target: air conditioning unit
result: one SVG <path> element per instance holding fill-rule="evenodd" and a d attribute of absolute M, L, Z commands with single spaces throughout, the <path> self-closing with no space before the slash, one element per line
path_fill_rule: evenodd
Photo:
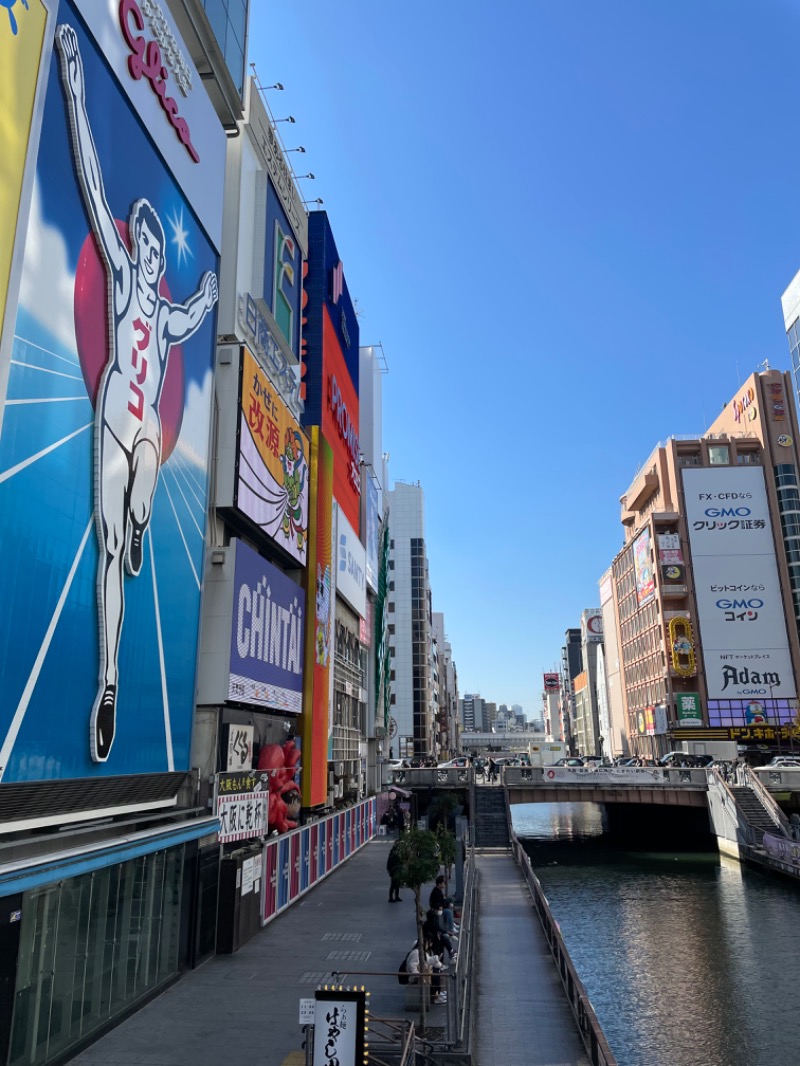
<path fill-rule="evenodd" d="M 336 762 L 335 765 L 335 773 L 336 777 L 342 777 L 344 773 L 344 762 Z"/>
<path fill-rule="evenodd" d="M 328 775 L 328 788 L 330 792 L 334 789 L 335 781 L 335 775 L 331 770 Z"/>

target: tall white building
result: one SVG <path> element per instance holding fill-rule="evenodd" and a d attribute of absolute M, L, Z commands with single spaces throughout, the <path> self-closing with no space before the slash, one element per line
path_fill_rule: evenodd
<path fill-rule="evenodd" d="M 393 747 L 395 757 L 436 755 L 434 725 L 435 715 L 431 617 L 431 596 L 424 533 L 424 494 L 420 485 L 398 482 L 387 494 L 389 521 L 388 626 L 391 663 L 390 682 Z"/>
<path fill-rule="evenodd" d="M 458 700 L 458 708 L 459 716 L 464 732 L 484 732 L 489 730 L 486 721 L 484 700 L 477 694 L 466 694 L 462 699 Z"/>
<path fill-rule="evenodd" d="M 456 666 L 452 656 L 452 647 L 445 634 L 444 614 L 440 612 L 432 612 L 432 628 L 434 644 L 438 654 L 438 699 L 436 711 L 438 756 L 449 757 L 458 751 L 458 694 Z"/>

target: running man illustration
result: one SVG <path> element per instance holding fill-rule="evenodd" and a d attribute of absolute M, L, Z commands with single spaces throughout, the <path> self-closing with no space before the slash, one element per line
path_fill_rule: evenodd
<path fill-rule="evenodd" d="M 104 258 L 109 286 L 109 357 L 99 384 L 95 414 L 95 511 L 99 556 L 97 573 L 100 665 L 99 687 L 90 718 L 90 752 L 95 763 L 107 761 L 114 738 L 118 689 L 118 656 L 124 616 L 124 566 L 130 576 L 137 576 L 142 569 L 144 536 L 149 524 L 160 469 L 162 434 L 158 407 L 171 347 L 192 337 L 216 303 L 218 292 L 216 275 L 205 273 L 198 291 L 183 304 L 173 304 L 158 292 L 165 269 L 165 235 L 159 216 L 146 199 L 139 199 L 132 207 L 129 225 L 132 253 L 128 252 L 107 202 L 99 161 L 86 109 L 84 69 L 75 31 L 66 24 L 56 30 L 63 82 L 72 133 L 72 144 L 81 190 L 92 228 Z"/>

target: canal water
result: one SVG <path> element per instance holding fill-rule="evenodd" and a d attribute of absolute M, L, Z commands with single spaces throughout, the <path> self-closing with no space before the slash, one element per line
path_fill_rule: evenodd
<path fill-rule="evenodd" d="M 532 804 L 513 807 L 514 827 L 531 858 L 576 967 L 620 1066 L 790 1066 L 800 1062 L 800 1012 L 797 1008 L 797 991 L 800 986 L 800 887 L 748 870 L 714 852 L 640 851 L 613 844 L 605 833 L 601 808 L 588 804 Z"/>

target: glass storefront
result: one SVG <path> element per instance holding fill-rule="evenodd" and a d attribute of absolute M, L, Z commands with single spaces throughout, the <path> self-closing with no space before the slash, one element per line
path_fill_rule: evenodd
<path fill-rule="evenodd" d="M 181 845 L 29 891 L 23 897 L 21 938 L 8 1066 L 37 1066 L 60 1056 L 130 1008 L 178 973 L 180 966 L 180 926 L 185 845 Z"/>

